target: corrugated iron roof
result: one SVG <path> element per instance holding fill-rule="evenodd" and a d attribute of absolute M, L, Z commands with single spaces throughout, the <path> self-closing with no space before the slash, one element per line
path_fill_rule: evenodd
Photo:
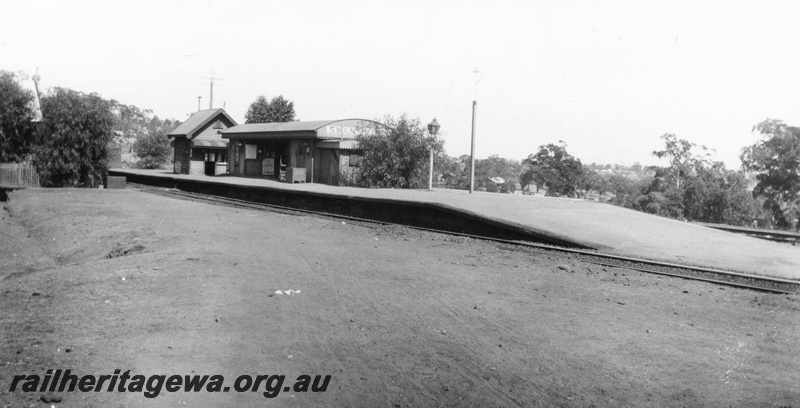
<path fill-rule="evenodd" d="M 262 123 L 253 123 L 238 125 L 221 131 L 222 138 L 253 138 L 276 139 L 304 137 L 313 137 L 322 136 L 326 131 L 326 127 L 337 123 L 344 122 L 341 126 L 333 126 L 336 128 L 346 127 L 353 128 L 353 122 L 360 123 L 380 123 L 364 119 L 341 119 L 337 120 L 304 121 L 284 122 Z"/>
<path fill-rule="evenodd" d="M 221 114 L 235 126 L 237 125 L 236 121 L 231 118 L 222 108 L 218 109 L 211 109 L 198 111 L 190 117 L 184 122 L 167 135 L 171 138 L 178 136 L 183 136 L 190 137 L 201 128 L 205 126 L 213 120 L 214 120 Z"/>
<path fill-rule="evenodd" d="M 341 120 L 323 120 L 321 121 L 303 121 L 283 122 L 261 123 L 253 123 L 238 125 L 224 130 L 223 133 L 261 133 L 307 131 L 315 131 L 324 126 Z"/>

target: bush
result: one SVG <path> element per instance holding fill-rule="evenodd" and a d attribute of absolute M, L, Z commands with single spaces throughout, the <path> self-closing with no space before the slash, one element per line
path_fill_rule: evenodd
<path fill-rule="evenodd" d="M 22 88 L 17 81 L 16 76 L 12 73 L 0 70 L 0 162 L 13 162 L 25 160 L 26 156 L 30 153 L 34 128 L 32 122 L 34 118 L 34 112 L 31 106 L 34 99 L 32 93 Z"/>
<path fill-rule="evenodd" d="M 404 114 L 398 119 L 387 116 L 382 123 L 374 123 L 372 127 L 367 129 L 358 136 L 359 146 L 363 151 L 363 157 L 360 163 L 358 181 L 362 187 L 381 188 L 422 188 L 427 186 L 428 178 L 428 170 L 429 150 L 433 145 L 435 157 L 441 156 L 443 152 L 443 142 L 437 138 L 432 141 L 427 129 L 420 123 L 419 119 L 410 119 Z"/>
<path fill-rule="evenodd" d="M 42 187 L 95 187 L 101 184 L 108 171 L 107 148 L 112 139 L 112 129 L 115 119 L 110 109 L 110 102 L 101 98 L 96 94 L 87 94 L 63 88 L 56 88 L 52 93 L 42 99 L 43 124 L 41 128 L 40 143 L 34 148 L 34 163 L 38 170 Z"/>
<path fill-rule="evenodd" d="M 139 161 L 135 164 L 138 168 L 147 169 L 159 169 L 165 164 L 169 162 L 171 155 L 170 141 L 163 132 L 159 131 L 147 135 L 139 139 L 134 146 L 134 152 L 139 157 Z"/>

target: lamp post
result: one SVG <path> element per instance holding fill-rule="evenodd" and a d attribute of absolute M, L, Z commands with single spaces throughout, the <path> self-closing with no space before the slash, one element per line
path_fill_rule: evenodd
<path fill-rule="evenodd" d="M 429 180 L 428 189 L 430 190 L 432 189 L 433 175 L 433 167 L 434 151 L 434 147 L 435 137 L 439 130 L 440 126 L 435 117 L 432 122 L 428 124 L 428 130 L 431 136 L 430 149 L 429 172 Z"/>
<path fill-rule="evenodd" d="M 470 166 L 470 185 L 469 192 L 471 195 L 474 191 L 475 158 L 475 145 L 476 123 L 477 92 L 477 86 L 482 78 L 482 74 L 475 84 L 475 94 L 472 106 L 472 120 L 471 143 Z M 480 74 L 479 69 L 478 71 L 477 67 L 473 73 Z"/>

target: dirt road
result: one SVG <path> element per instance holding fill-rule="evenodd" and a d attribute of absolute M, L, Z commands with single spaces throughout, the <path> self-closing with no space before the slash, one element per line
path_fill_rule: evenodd
<path fill-rule="evenodd" d="M 284 215 L 211 206 L 128 191 L 76 190 L 31 190 L 13 193 L 0 220 L 0 294 L 0 334 L 0 406 L 51 406 L 41 398 L 61 397 L 57 406 L 503 406 L 800 406 L 800 305 L 798 296 L 770 295 L 592 265 L 571 257 L 510 251 L 489 243 L 399 228 L 354 225 L 336 220 Z M 285 375 L 288 386 L 300 375 L 331 376 L 325 392 L 280 391 L 274 398 L 265 398 L 263 385 L 258 392 L 166 392 L 150 400 L 140 392 L 7 392 L 14 375 L 44 375 L 47 369 L 69 369 L 78 374 L 110 375 L 117 369 L 143 375 L 222 374 L 228 386 L 240 375 Z M 279 290 L 300 291 L 289 295 L 274 293 Z"/>

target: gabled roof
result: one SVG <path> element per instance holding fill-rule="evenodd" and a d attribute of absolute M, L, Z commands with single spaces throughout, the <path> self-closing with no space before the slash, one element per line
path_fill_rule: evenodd
<path fill-rule="evenodd" d="M 168 134 L 168 138 L 180 136 L 185 136 L 190 138 L 201 129 L 213 121 L 217 120 L 220 115 L 222 116 L 235 126 L 237 125 L 236 121 L 227 114 L 224 109 L 211 109 L 198 111 L 190 117 L 184 122 Z"/>

